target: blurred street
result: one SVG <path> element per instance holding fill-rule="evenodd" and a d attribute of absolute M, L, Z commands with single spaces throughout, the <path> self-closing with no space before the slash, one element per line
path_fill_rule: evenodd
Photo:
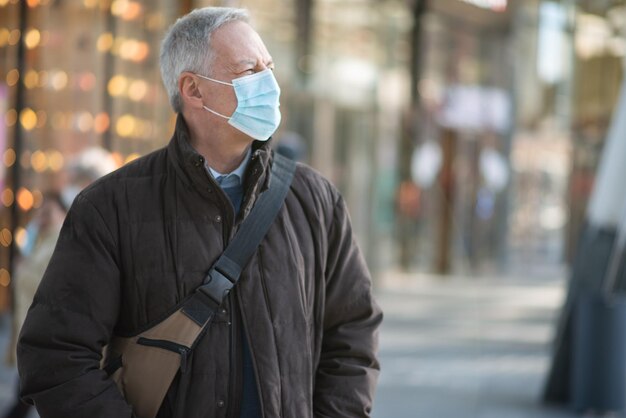
<path fill-rule="evenodd" d="M 538 402 L 549 364 L 550 344 L 553 338 L 554 322 L 564 296 L 563 280 L 556 278 L 551 279 L 467 278 L 393 275 L 386 280 L 378 297 L 386 314 L 381 336 L 382 373 L 373 416 L 377 418 L 565 418 L 578 416 L 569 411 L 543 407 Z"/>
<path fill-rule="evenodd" d="M 564 418 L 577 416 L 569 411 L 543 408 L 538 403 L 549 362 L 549 348 L 554 327 L 554 321 L 563 298 L 563 282 L 561 278 L 531 279 L 450 277 L 442 279 L 433 276 L 392 274 L 385 277 L 377 297 L 386 312 L 381 338 L 382 373 L 373 417 L 378 418 Z M 3 364 L 0 370 L 0 410 L 4 410 L 14 390 L 14 372 Z M 3 358 L 8 338 L 9 322 L 5 318 L 0 329 L 1 355 Z"/>

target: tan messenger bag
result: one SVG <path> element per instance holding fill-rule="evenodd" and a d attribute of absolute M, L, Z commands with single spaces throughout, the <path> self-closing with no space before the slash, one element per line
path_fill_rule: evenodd
<path fill-rule="evenodd" d="M 275 153 L 269 188 L 260 195 L 252 210 L 224 252 L 210 270 L 201 286 L 174 308 L 174 312 L 164 320 L 136 336 L 125 338 L 114 336 L 104 350 L 102 367 L 115 382 L 127 401 L 133 408 L 134 414 L 140 418 L 155 418 L 170 386 L 179 370 L 183 375 L 187 370 L 187 361 L 214 315 L 237 282 L 240 275 L 276 217 L 283 203 L 290 186 L 296 166 L 294 162 Z M 177 417 L 181 418 L 182 403 L 179 395 L 177 402 Z M 179 394 L 185 392 L 187 379 L 181 379 Z"/>

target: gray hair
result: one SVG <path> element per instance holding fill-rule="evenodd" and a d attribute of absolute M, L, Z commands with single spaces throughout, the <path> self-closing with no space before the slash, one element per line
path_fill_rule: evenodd
<path fill-rule="evenodd" d="M 178 113 L 182 111 L 182 101 L 178 89 L 178 81 L 182 72 L 186 71 L 200 73 L 211 66 L 213 58 L 210 42 L 211 34 L 225 23 L 236 20 L 249 22 L 249 15 L 246 9 L 218 7 L 204 7 L 193 11 L 177 20 L 169 29 L 162 42 L 160 56 L 160 68 L 162 77 L 169 99 L 174 111 Z"/>

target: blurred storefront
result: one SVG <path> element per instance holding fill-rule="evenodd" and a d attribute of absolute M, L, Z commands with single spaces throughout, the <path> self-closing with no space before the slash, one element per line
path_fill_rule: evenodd
<path fill-rule="evenodd" d="M 400 162 L 404 185 L 408 181 L 419 193 L 420 199 L 412 220 L 401 212 L 398 234 L 400 239 L 399 258 L 403 269 L 445 273 L 474 270 L 485 261 L 497 260 L 506 238 L 506 218 L 510 172 L 509 157 L 514 113 L 514 67 L 512 49 L 514 10 L 506 1 L 448 1 L 427 1 L 418 21 L 421 33 L 415 59 L 422 64 L 414 75 L 417 93 L 404 138 L 403 153 Z M 401 192 L 398 196 L 399 207 L 405 206 Z"/>
<path fill-rule="evenodd" d="M 159 43 L 164 30 L 183 10 L 181 5 L 167 1 L 134 2 L 128 1 L 103 2 L 99 1 L 3 0 L 0 4 L 0 104 L 3 116 L 0 122 L 0 156 L 3 160 L 0 187 L 4 210 L 0 214 L 2 249 L 0 253 L 0 289 L 10 288 L 12 263 L 20 257 L 18 248 L 28 246 L 29 235 L 25 228 L 33 213 L 41 204 L 45 191 L 61 189 L 64 179 L 63 170 L 69 160 L 80 151 L 92 146 L 99 146 L 111 150 L 120 165 L 164 144 L 171 130 L 172 116 L 160 79 L 158 64 Z M 0 292 L 0 306 L 6 306 L 7 292 Z"/>
<path fill-rule="evenodd" d="M 404 135 L 404 149 L 414 150 L 410 156 L 406 151 L 400 165 L 406 167 L 404 181 L 413 183 L 420 197 L 420 207 L 409 234 L 406 219 L 400 223 L 398 257 L 403 267 L 409 270 L 481 274 L 513 270 L 523 274 L 534 274 L 531 270 L 561 266 L 573 256 L 608 123 L 622 80 L 626 39 L 625 29 L 626 9 L 624 1 L 471 1 L 428 1 L 421 17 L 422 36 L 419 60 L 422 64 L 416 83 L 418 91 L 408 135 Z"/>

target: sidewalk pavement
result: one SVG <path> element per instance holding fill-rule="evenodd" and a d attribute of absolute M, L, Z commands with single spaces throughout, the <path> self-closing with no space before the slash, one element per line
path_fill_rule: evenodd
<path fill-rule="evenodd" d="M 532 280 L 518 280 L 507 278 L 448 278 L 391 274 L 385 277 L 377 297 L 386 314 L 381 333 L 381 353 L 382 371 L 373 414 L 373 418 L 567 418 L 579 416 L 566 409 L 553 409 L 542 406 L 539 402 L 550 359 L 550 347 L 555 327 L 555 322 L 565 294 L 564 281 L 559 279 Z"/>
<path fill-rule="evenodd" d="M 533 280 L 516 280 L 508 278 L 443 278 L 387 274 L 377 296 L 386 314 L 381 333 L 381 348 L 382 372 L 373 414 L 373 418 L 572 418 L 578 416 L 565 409 L 546 409 L 538 403 L 549 363 L 550 344 L 553 336 L 555 319 L 564 297 L 564 281 L 559 279 Z M 0 414 L 14 394 L 15 372 L 0 362 Z M 0 317 L 0 360 L 4 358 L 9 332 L 9 319 Z"/>

